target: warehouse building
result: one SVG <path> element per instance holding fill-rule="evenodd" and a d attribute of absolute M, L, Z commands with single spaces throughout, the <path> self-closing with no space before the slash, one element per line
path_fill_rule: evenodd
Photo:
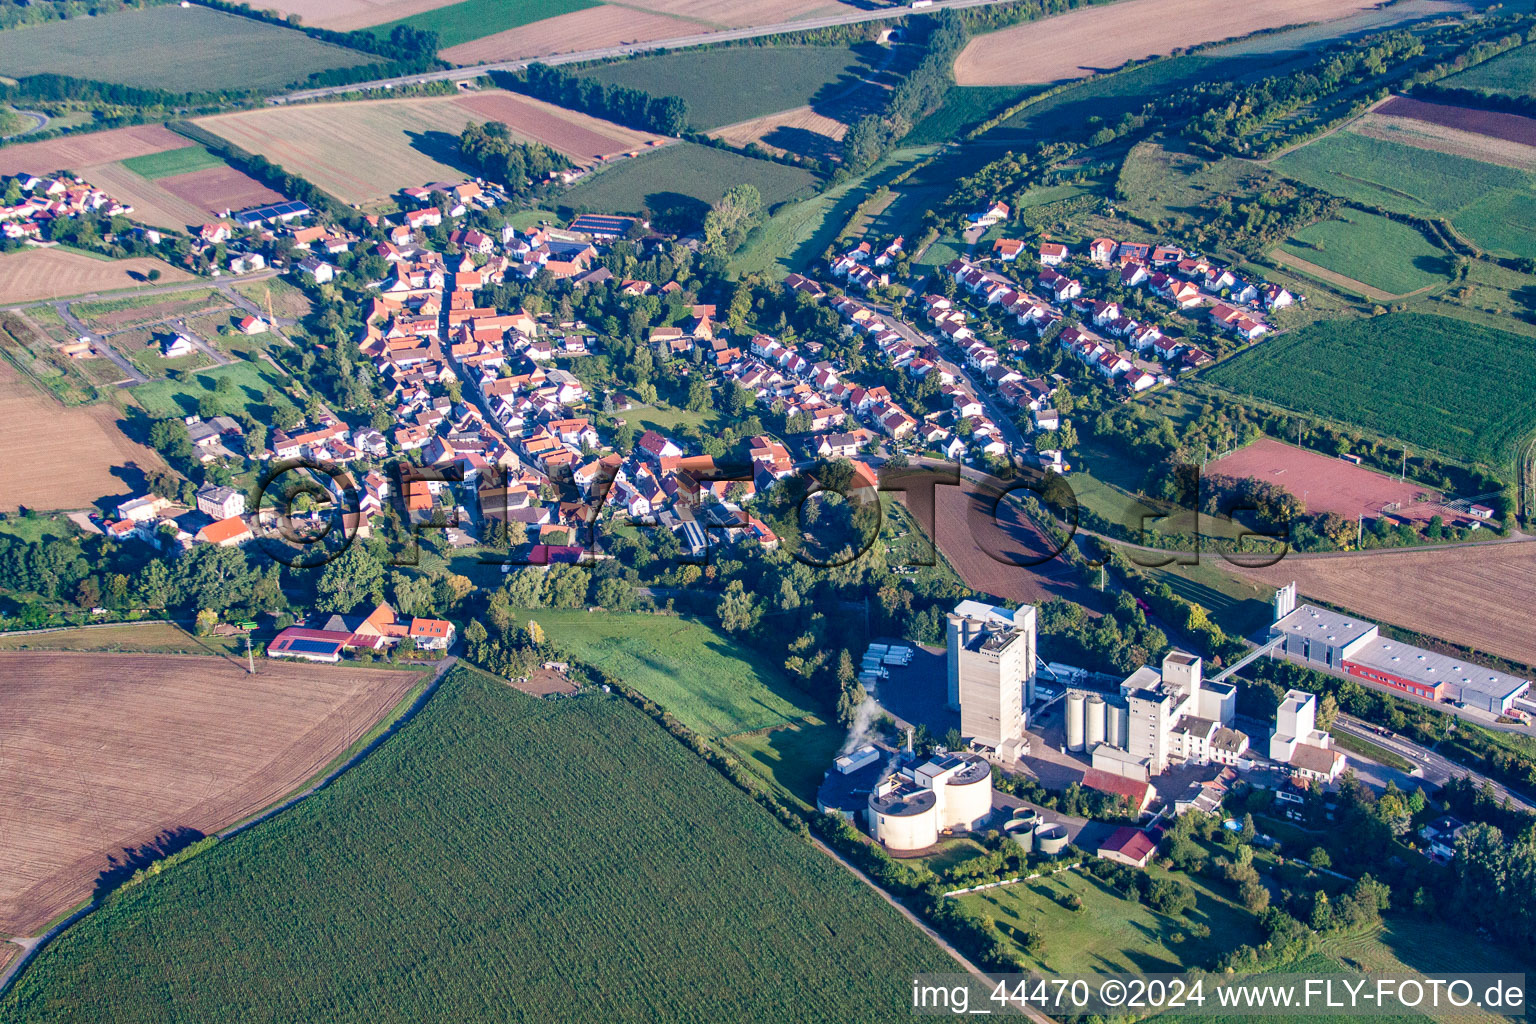
<path fill-rule="evenodd" d="M 1342 673 L 1427 700 L 1450 699 L 1495 714 L 1504 714 L 1529 687 L 1531 681 L 1468 663 L 1461 659 L 1380 637 L 1377 625 L 1350 615 L 1302 603 L 1271 625 L 1270 637 L 1282 639 L 1278 650 L 1291 660 L 1311 667 Z"/>

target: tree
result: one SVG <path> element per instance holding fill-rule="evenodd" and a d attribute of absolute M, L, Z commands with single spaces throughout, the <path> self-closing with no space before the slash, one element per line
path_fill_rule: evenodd
<path fill-rule="evenodd" d="M 161 278 L 162 272 L 156 268 L 151 268 L 147 273 L 147 279 L 152 282 L 157 281 Z"/>
<path fill-rule="evenodd" d="M 378 600 L 382 598 L 384 583 L 383 565 L 363 544 L 354 543 L 325 566 L 317 585 L 317 601 L 322 609 L 346 615 L 365 600 Z"/>
<path fill-rule="evenodd" d="M 709 385 L 702 375 L 695 373 L 690 380 L 686 405 L 689 411 L 698 412 L 705 412 L 711 407 L 712 399 Z"/>
<path fill-rule="evenodd" d="M 1319 846 L 1313 848 L 1308 857 L 1308 862 L 1313 868 L 1321 870 L 1331 868 L 1332 864 L 1331 858 L 1327 851 L 1323 847 Z"/>
<path fill-rule="evenodd" d="M 1241 823 L 1241 830 L 1239 834 L 1240 840 L 1245 844 L 1251 844 L 1254 840 L 1257 834 L 1252 815 L 1251 813 L 1245 813 Z"/>
<path fill-rule="evenodd" d="M 1324 731 L 1329 731 L 1336 719 L 1339 709 L 1338 701 L 1333 693 L 1326 693 L 1322 698 L 1318 705 L 1315 717 L 1315 724 L 1318 729 Z"/>
<path fill-rule="evenodd" d="M 762 211 L 761 192 L 751 183 L 743 183 L 731 187 L 705 216 L 703 227 L 705 252 L 722 257 L 727 256 L 739 246 L 750 228 Z"/>
<path fill-rule="evenodd" d="M 209 635 L 218 623 L 218 612 L 208 608 L 202 608 L 195 615 L 195 631 L 197 635 L 202 636 Z"/>
<path fill-rule="evenodd" d="M 761 613 L 752 595 L 746 592 L 741 580 L 733 580 L 724 591 L 717 605 L 717 613 L 721 626 L 729 632 L 740 633 L 748 631 L 756 625 Z"/>
<path fill-rule="evenodd" d="M 610 577 L 600 581 L 596 588 L 595 597 L 598 604 L 605 609 L 619 611 L 629 611 L 633 606 L 635 597 L 633 588 L 621 579 Z"/>

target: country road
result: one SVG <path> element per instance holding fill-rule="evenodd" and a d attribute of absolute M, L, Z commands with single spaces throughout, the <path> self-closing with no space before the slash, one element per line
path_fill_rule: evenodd
<path fill-rule="evenodd" d="M 1515 805 L 1529 811 L 1536 810 L 1536 805 L 1530 798 L 1480 774 L 1406 738 L 1384 736 L 1368 724 L 1341 712 L 1334 721 L 1333 729 L 1368 741 L 1404 757 L 1421 769 L 1423 780 L 1441 787 L 1453 776 L 1464 776 L 1480 786 L 1487 781 L 1500 801 L 1507 798 Z"/>
<path fill-rule="evenodd" d="M 304 102 L 354 92 L 393 88 L 442 81 L 468 81 L 495 70 L 517 70 L 534 63 L 556 65 L 627 56 L 659 50 L 681 48 L 874 21 L 897 19 L 914 13 L 906 4 L 869 11 L 852 11 L 846 14 L 680 36 L 595 49 L 515 59 L 352 84 L 297 91 L 269 97 L 268 103 L 279 104 Z M 932 13 L 942 9 L 959 9 L 1001 3 L 1009 0 L 937 0 L 921 13 Z"/>

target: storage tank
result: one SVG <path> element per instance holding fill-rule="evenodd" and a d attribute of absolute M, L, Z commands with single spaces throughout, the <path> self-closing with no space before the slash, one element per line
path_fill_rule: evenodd
<path fill-rule="evenodd" d="M 904 782 L 886 782 L 879 787 L 868 798 L 867 820 L 870 832 L 877 841 L 889 849 L 903 851 L 918 850 L 937 844 L 938 837 L 937 795 L 931 790 L 921 789 Z"/>
<path fill-rule="evenodd" d="M 948 778 L 944 785 L 940 827 L 975 830 L 991 816 L 993 792 L 990 765 L 980 756 L 970 755 L 966 757 L 968 763 Z"/>
<path fill-rule="evenodd" d="M 1085 738 L 1085 704 L 1087 695 L 1079 691 L 1069 691 L 1066 700 L 1066 728 L 1068 749 L 1072 751 L 1083 751 Z"/>
<path fill-rule="evenodd" d="M 1065 828 L 1058 824 L 1042 823 L 1034 829 L 1034 842 L 1040 852 L 1053 856 L 1059 854 L 1067 844 L 1068 836 Z"/>
<path fill-rule="evenodd" d="M 1084 741 L 1085 749 L 1091 751 L 1096 745 L 1105 742 L 1108 705 L 1101 696 L 1095 695 L 1086 698 L 1085 717 L 1085 734 Z"/>
<path fill-rule="evenodd" d="M 1007 834 L 1020 848 L 1025 853 L 1032 853 L 1034 848 L 1034 830 L 1026 827 L 1010 830 Z"/>
<path fill-rule="evenodd" d="M 1128 745 L 1129 733 L 1129 710 L 1127 706 L 1115 704 L 1110 704 L 1108 712 L 1108 718 L 1107 741 L 1110 745 L 1120 749 L 1126 749 Z"/>

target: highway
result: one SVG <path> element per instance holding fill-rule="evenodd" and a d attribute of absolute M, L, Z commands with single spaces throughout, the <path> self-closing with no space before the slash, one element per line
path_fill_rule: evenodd
<path fill-rule="evenodd" d="M 891 20 L 915 13 L 907 5 L 899 5 L 870 10 L 851 10 L 845 14 L 694 34 L 574 52 L 560 53 L 447 69 L 367 82 L 297 91 L 269 97 L 268 103 L 279 104 L 305 102 L 354 92 L 387 89 L 440 81 L 468 81 L 495 70 L 517 70 L 534 63 L 557 65 L 628 56 L 665 49 L 675 49 L 881 20 Z M 925 14 L 948 8 L 959 9 L 1001 3 L 1008 0 L 937 0 L 920 12 Z"/>

